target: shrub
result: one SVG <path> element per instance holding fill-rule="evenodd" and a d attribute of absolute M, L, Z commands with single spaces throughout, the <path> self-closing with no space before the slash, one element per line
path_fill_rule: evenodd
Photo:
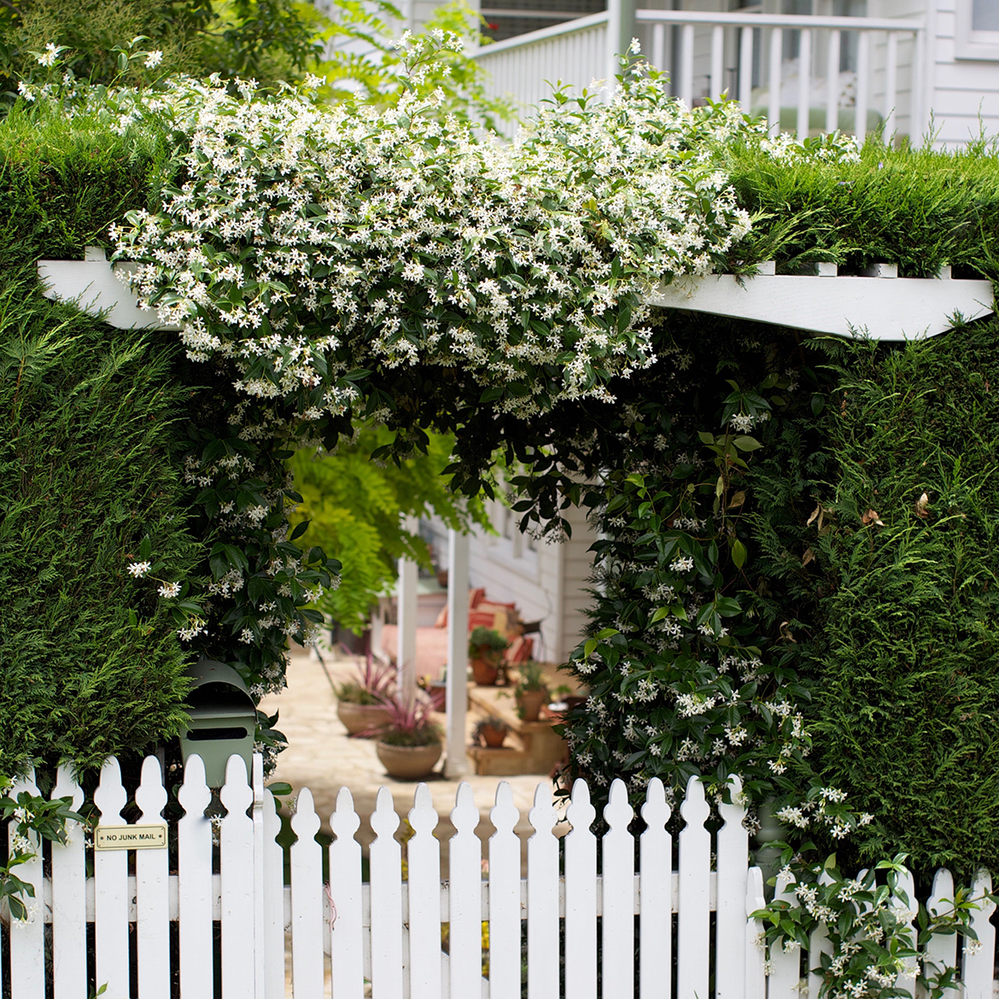
<path fill-rule="evenodd" d="M 52 763 L 64 757 L 83 767 L 98 767 L 108 754 L 127 754 L 175 734 L 182 724 L 186 661 L 164 600 L 159 599 L 154 585 L 129 573 L 128 564 L 142 561 L 144 541 L 165 580 L 183 579 L 197 552 L 188 533 L 177 466 L 184 439 L 181 422 L 188 391 L 167 376 L 178 352 L 174 338 L 154 333 L 117 333 L 111 338 L 104 323 L 36 298 L 25 283 L 7 278 L 0 289 L 0 410 L 4 415 L 4 433 L 0 437 L 0 742 L 0 770 L 8 774 L 41 757 Z"/>
<path fill-rule="evenodd" d="M 838 476 L 821 494 L 832 524 L 818 554 L 834 584 L 817 605 L 816 637 L 801 664 L 814 701 L 809 711 L 815 742 L 812 764 L 823 783 L 848 791 L 854 807 L 875 813 L 877 819 L 856 840 L 861 860 L 906 851 L 917 870 L 946 865 L 966 875 L 999 859 L 999 830 L 994 817 L 999 788 L 999 587 L 995 559 L 999 530 L 999 495 L 996 488 L 995 428 L 999 422 L 999 322 L 993 319 L 966 325 L 933 340 L 889 348 L 863 343 L 849 350 L 836 369 L 838 384 L 823 427 Z"/>

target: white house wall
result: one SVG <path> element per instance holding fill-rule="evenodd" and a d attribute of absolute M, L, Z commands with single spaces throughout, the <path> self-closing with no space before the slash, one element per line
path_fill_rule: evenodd
<path fill-rule="evenodd" d="M 925 84 L 929 107 L 934 110 L 934 126 L 937 131 L 939 144 L 951 147 L 962 145 L 979 135 L 981 110 L 981 125 L 989 136 L 999 134 L 999 60 L 971 59 L 958 59 L 956 55 L 956 5 L 959 0 L 870 0 L 870 15 L 902 18 L 923 16 L 927 18 L 929 60 L 926 69 Z"/>
<path fill-rule="evenodd" d="M 591 598 L 584 592 L 592 567 L 592 555 L 587 550 L 596 538 L 582 511 L 571 509 L 565 513 L 573 529 L 572 538 L 560 544 L 537 543 L 535 552 L 528 550 L 525 538 L 512 539 L 476 531 L 470 539 L 469 577 L 470 587 L 484 587 L 489 600 L 516 604 L 524 621 L 541 620 L 541 635 L 535 635 L 534 657 L 548 661 L 564 662 L 581 638 L 586 619 L 583 612 Z M 435 551 L 443 555 L 447 550 L 447 531 L 443 523 L 435 518 L 430 521 Z M 493 523 L 501 524 L 502 508 L 497 504 Z"/>

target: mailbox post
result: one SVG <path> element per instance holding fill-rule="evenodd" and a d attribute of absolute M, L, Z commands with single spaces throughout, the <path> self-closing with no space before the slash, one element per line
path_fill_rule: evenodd
<path fill-rule="evenodd" d="M 232 754 L 241 756 L 250 772 L 256 725 L 256 708 L 246 685 L 235 669 L 223 663 L 202 658 L 187 670 L 193 681 L 188 698 L 190 724 L 180 737 L 181 754 L 185 763 L 190 755 L 198 754 L 204 762 L 207 784 L 212 787 L 224 785 L 226 764 Z"/>

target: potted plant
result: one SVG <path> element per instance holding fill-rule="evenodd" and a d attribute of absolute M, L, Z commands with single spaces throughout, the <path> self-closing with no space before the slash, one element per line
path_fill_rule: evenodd
<path fill-rule="evenodd" d="M 369 658 L 363 666 L 359 665 L 354 679 L 335 685 L 334 692 L 337 699 L 337 714 L 350 736 L 371 734 L 390 720 L 389 710 L 385 703 L 391 699 L 395 681 L 394 670 L 388 665 L 377 663 Z"/>
<path fill-rule="evenodd" d="M 514 691 L 518 712 L 518 717 L 522 720 L 532 722 L 537 721 L 542 707 L 549 700 L 549 694 L 542 669 L 540 664 L 534 661 L 526 661 L 519 668 L 519 679 Z"/>
<path fill-rule="evenodd" d="M 401 779 L 419 779 L 430 775 L 442 753 L 441 728 L 432 718 L 432 706 L 428 699 L 421 696 L 409 702 L 396 696 L 386 703 L 390 720 L 378 731 L 376 747 L 378 757 L 390 776 Z"/>
<path fill-rule="evenodd" d="M 474 742 L 482 747 L 493 748 L 501 748 L 510 727 L 501 719 L 493 715 L 489 715 L 476 724 L 473 735 Z"/>
<path fill-rule="evenodd" d="M 478 626 L 470 634 L 468 648 L 469 658 L 476 684 L 483 686 L 495 685 L 504 653 L 509 646 L 507 639 L 498 632 L 483 626 Z"/>

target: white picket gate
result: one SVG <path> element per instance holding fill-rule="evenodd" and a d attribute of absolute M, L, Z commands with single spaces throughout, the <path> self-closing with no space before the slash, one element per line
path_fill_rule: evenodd
<path fill-rule="evenodd" d="M 263 785 L 261 761 L 255 757 L 251 788 L 241 759 L 232 758 L 220 799 L 228 812 L 217 824 L 218 857 L 213 861 L 213 821 L 204 815 L 211 801 L 200 759 L 189 761 L 178 800 L 186 813 L 170 831 L 171 849 L 92 851 L 77 828 L 66 846 L 53 846 L 47 871 L 40 858 L 18 870 L 35 888 L 39 909 L 28 922 L 14 922 L 3 936 L 4 995 L 14 999 L 86 999 L 89 987 L 106 985 L 105 999 L 212 999 L 218 977 L 223 999 L 276 999 L 285 995 L 287 942 L 296 999 L 328 997 L 328 965 L 333 999 L 362 999 L 369 981 L 373 999 L 520 999 L 524 947 L 528 999 L 597 999 L 599 972 L 603 999 L 788 999 L 799 996 L 800 954 L 774 954 L 769 979 L 756 938 L 760 928 L 747 914 L 764 905 L 761 871 L 749 863 L 749 842 L 740 805 L 720 805 L 723 826 L 713 835 L 703 826 L 710 812 L 700 783 L 692 780 L 680 809 L 684 823 L 676 850 L 666 826 L 671 814 L 661 782 L 652 781 L 640 811 L 647 828 L 637 839 L 627 828 L 634 816 L 623 782 L 614 781 L 603 816 L 609 830 L 600 839 L 589 830 L 596 816 L 585 782 L 577 781 L 563 819 L 570 830 L 560 839 L 553 830 L 560 817 L 547 785 L 538 785 L 529 820 L 534 832 L 527 844 L 527 879 L 521 879 L 521 844 L 514 830 L 520 817 L 507 783 L 498 784 L 486 854 L 474 831 L 480 818 L 468 785 L 460 785 L 452 813 L 448 879 L 441 881 L 440 841 L 433 835 L 439 819 L 426 784 L 415 790 L 404 874 L 399 819 L 389 789 L 380 788 L 373 815 L 369 881 L 363 883 L 358 819 L 349 790 L 341 789 L 332 817 L 328 882 L 323 883 L 323 848 L 314 838 L 321 824 L 308 789 L 300 792 L 292 827 L 298 839 L 291 848 L 290 885 L 285 886 L 276 801 Z M 991 999 L 995 932 L 984 909 L 974 917 L 982 948 L 962 954 L 965 999 Z M 134 798 L 139 824 L 158 823 L 167 800 L 158 760 L 146 759 Z M 107 761 L 94 800 L 103 827 L 122 825 L 127 796 L 116 760 Z M 954 964 L 960 946 L 954 936 L 931 941 L 931 956 Z M 63 769 L 52 793 L 82 804 L 82 791 Z M 954 896 L 949 873 L 940 871 L 930 905 Z M 488 978 L 482 976 L 482 922 L 488 921 Z M 808 958 L 813 968 L 825 943 L 816 934 Z M 447 954 L 440 943 L 443 923 L 447 923 Z M 984 873 L 974 890 L 992 886 Z"/>

